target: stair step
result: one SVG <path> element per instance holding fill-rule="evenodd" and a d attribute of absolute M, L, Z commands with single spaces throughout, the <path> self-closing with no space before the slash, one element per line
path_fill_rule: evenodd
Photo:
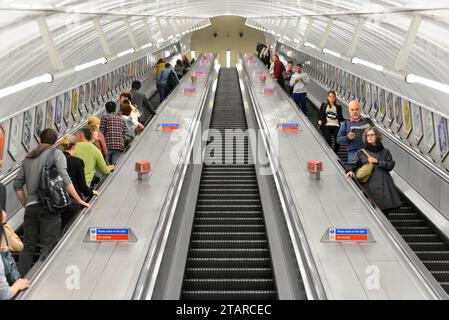
<path fill-rule="evenodd" d="M 270 278 L 248 279 L 222 279 L 211 278 L 207 279 L 185 279 L 184 284 L 183 290 L 201 290 L 199 291 L 208 290 L 213 290 L 218 288 L 222 290 L 234 291 L 235 290 L 268 290 L 273 291 L 275 288 L 274 284 L 274 280 Z"/>

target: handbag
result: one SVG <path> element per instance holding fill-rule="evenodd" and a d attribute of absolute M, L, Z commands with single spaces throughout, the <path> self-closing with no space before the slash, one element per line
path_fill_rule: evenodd
<path fill-rule="evenodd" d="M 363 183 L 367 182 L 371 175 L 374 168 L 374 164 L 368 162 L 358 169 L 356 171 L 356 176 L 357 180 L 361 183 Z M 368 156 L 366 157 L 370 157 L 370 156 L 363 148 L 362 151 Z"/>
<path fill-rule="evenodd" d="M 4 273 L 9 285 L 13 285 L 17 280 L 21 278 L 19 271 L 18 271 L 16 263 L 9 250 L 5 251 L 7 252 L 0 252 L 0 253 L 4 267 Z M 9 247 L 9 243 L 6 234 L 2 224 L 0 231 L 1 233 L 0 240 L 2 236 L 3 238 L 4 236 L 8 249 Z"/>

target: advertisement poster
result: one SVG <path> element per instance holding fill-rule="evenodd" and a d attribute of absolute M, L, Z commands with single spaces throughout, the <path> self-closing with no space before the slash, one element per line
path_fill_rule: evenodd
<path fill-rule="evenodd" d="M 22 143 L 26 150 L 29 152 L 31 147 L 32 129 L 32 119 L 31 110 L 30 112 L 29 110 L 24 112 L 23 125 L 22 139 Z"/>
<path fill-rule="evenodd" d="M 71 109 L 71 97 L 70 92 L 66 92 L 64 95 L 64 107 L 63 118 L 67 125 L 69 125 L 69 121 Z"/>
<path fill-rule="evenodd" d="M 421 109 L 420 107 L 414 104 L 412 105 L 413 121 L 414 135 L 416 144 L 418 144 L 422 138 L 423 136 L 422 120 Z"/>
<path fill-rule="evenodd" d="M 426 146 L 425 152 L 429 153 L 435 144 L 434 127 L 434 125 L 433 114 L 429 111 L 424 109 L 422 109 L 423 127 L 423 141 L 425 148 Z"/>
<path fill-rule="evenodd" d="M 400 131 L 399 130 L 402 125 L 403 120 L 402 117 L 402 99 L 399 97 L 395 97 L 394 108 L 395 119 L 396 131 Z"/>
<path fill-rule="evenodd" d="M 97 80 L 97 87 L 96 85 L 97 91 L 97 99 L 98 105 L 102 104 L 104 100 L 103 99 L 102 92 L 103 84 L 102 77 L 99 77 Z"/>
<path fill-rule="evenodd" d="M 9 140 L 8 151 L 11 156 L 13 160 L 17 160 L 18 149 L 19 137 L 19 132 L 20 124 L 17 118 L 18 117 L 15 117 L 11 119 L 11 120 L 9 136 Z"/>
<path fill-rule="evenodd" d="M 78 106 L 79 96 L 78 89 L 73 89 L 72 92 L 72 104 L 71 113 L 75 121 L 76 121 L 78 114 Z"/>
<path fill-rule="evenodd" d="M 362 108 L 364 108 L 366 103 L 366 82 L 365 80 L 361 80 L 360 87 L 360 92 L 361 100 L 360 100 Z"/>
<path fill-rule="evenodd" d="M 366 100 L 365 107 L 365 112 L 369 112 L 371 108 L 372 104 L 371 88 L 371 84 L 370 83 L 366 83 L 365 100 Z"/>
<path fill-rule="evenodd" d="M 78 90 L 79 94 L 78 101 L 78 109 L 80 116 L 83 116 L 84 112 L 84 106 L 85 96 L 84 85 L 81 85 Z"/>
<path fill-rule="evenodd" d="M 411 115 L 410 104 L 408 100 L 404 100 L 403 107 L 403 111 L 405 127 L 404 128 L 407 135 L 407 138 L 410 133 L 411 133 L 412 129 L 412 120 Z"/>
<path fill-rule="evenodd" d="M 44 130 L 45 126 L 44 119 L 44 110 L 43 105 L 40 105 L 36 107 L 35 115 L 35 119 L 34 134 L 36 140 L 40 143 L 40 135 L 43 130 Z"/>
<path fill-rule="evenodd" d="M 0 170 L 2 170 L 3 166 L 4 153 L 5 141 L 5 131 L 2 125 L 0 125 Z"/>
<path fill-rule="evenodd" d="M 97 82 L 94 80 L 91 85 L 91 95 L 90 93 L 91 99 L 91 103 L 94 109 L 96 108 L 98 92 L 97 94 Z"/>
<path fill-rule="evenodd" d="M 389 92 L 388 91 L 386 98 L 386 117 L 389 125 L 391 124 L 394 118 L 394 114 L 393 112 L 394 108 L 393 103 L 393 94 Z"/>
<path fill-rule="evenodd" d="M 375 116 L 377 113 L 379 109 L 379 105 L 378 90 L 377 86 L 374 85 L 373 84 L 371 89 L 372 91 L 372 104 L 371 113 Z"/>
<path fill-rule="evenodd" d="M 90 94 L 91 94 L 90 82 L 85 85 L 85 95 L 84 99 L 85 103 L 85 108 L 88 114 L 90 112 L 91 98 Z"/>
<path fill-rule="evenodd" d="M 444 159 L 447 155 L 449 150 L 448 151 L 447 130 L 447 123 L 446 118 L 442 117 L 439 122 L 438 125 L 438 129 L 439 147 L 441 160 L 443 161 Z"/>
<path fill-rule="evenodd" d="M 61 129 L 61 128 L 63 120 L 63 110 L 64 112 L 63 105 L 63 98 L 62 96 L 58 96 L 56 97 L 55 108 L 55 126 L 59 132 Z"/>
<path fill-rule="evenodd" d="M 379 88 L 378 92 L 379 96 L 379 114 L 381 118 L 382 121 L 385 116 L 386 112 L 386 101 L 385 90 Z"/>
<path fill-rule="evenodd" d="M 47 101 L 46 114 L 46 128 L 52 128 L 52 126 L 54 118 L 54 106 L 52 101 L 50 100 L 51 101 Z"/>

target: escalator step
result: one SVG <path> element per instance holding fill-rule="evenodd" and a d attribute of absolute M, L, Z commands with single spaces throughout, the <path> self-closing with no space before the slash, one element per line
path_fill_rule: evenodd
<path fill-rule="evenodd" d="M 189 258 L 187 261 L 187 266 L 190 268 L 270 268 L 270 257 L 264 258 Z"/>
<path fill-rule="evenodd" d="M 430 271 L 449 271 L 449 260 L 427 260 L 423 260 L 423 262 L 425 265 L 429 270 Z"/>
<path fill-rule="evenodd" d="M 196 225 L 193 227 L 193 231 L 196 232 L 251 232 L 255 232 L 260 233 L 260 232 L 264 233 L 265 229 L 263 224 L 251 224 L 253 225 L 244 224 L 238 225 L 240 224 L 226 224 L 222 225 L 218 224 L 211 224 L 207 225 Z"/>
<path fill-rule="evenodd" d="M 192 232 L 192 240 L 216 240 L 214 241 L 223 240 L 236 240 L 240 241 L 251 240 L 265 240 L 266 236 L 265 232 L 233 232 L 227 231 L 229 232 Z"/>
<path fill-rule="evenodd" d="M 402 236 L 406 242 L 430 242 L 432 243 L 437 242 L 441 240 L 439 236 L 435 234 L 402 234 Z"/>
<path fill-rule="evenodd" d="M 415 251 L 439 251 L 437 250 L 445 251 L 449 248 L 448 247 L 445 242 L 409 242 L 408 245 Z"/>
<path fill-rule="evenodd" d="M 266 240 L 191 240 L 191 248 L 266 248 L 268 244 Z"/>
<path fill-rule="evenodd" d="M 231 225 L 236 223 L 255 224 L 263 223 L 263 218 L 259 217 L 252 218 L 240 217 L 213 217 L 211 218 L 195 218 L 195 225 L 207 225 L 212 224 Z"/>
<path fill-rule="evenodd" d="M 422 260 L 449 260 L 449 251 L 416 251 L 417 256 Z"/>
<path fill-rule="evenodd" d="M 427 225 L 426 221 L 422 220 L 400 219 L 402 220 L 391 220 L 391 223 L 396 227 L 400 227 L 417 226 L 427 226 Z"/>
<path fill-rule="evenodd" d="M 431 271 L 431 273 L 435 278 L 438 282 L 449 282 L 449 271 Z"/>
<path fill-rule="evenodd" d="M 272 276 L 272 268 L 250 268 L 248 267 L 240 268 L 191 268 L 187 267 L 185 275 L 186 278 L 228 278 L 232 279 L 245 278 L 266 278 Z"/>
<path fill-rule="evenodd" d="M 435 234 L 434 230 L 431 227 L 427 226 L 420 226 L 416 227 L 398 227 L 396 228 L 398 232 L 402 235 L 407 234 Z"/>
<path fill-rule="evenodd" d="M 230 290 L 230 291 L 246 289 L 255 290 L 274 291 L 274 280 L 270 278 L 246 279 L 217 279 L 211 278 L 209 279 L 185 279 L 185 285 L 184 289 L 187 291 L 192 290 L 213 290 L 218 288 L 222 290 Z"/>
<path fill-rule="evenodd" d="M 188 300 L 186 299 L 199 300 L 212 300 L 210 299 L 219 300 L 273 300 L 277 299 L 276 291 L 272 290 L 265 291 L 261 290 L 244 290 L 240 291 L 220 290 L 187 290 L 182 292 L 182 298 Z"/>
<path fill-rule="evenodd" d="M 240 257 L 255 258 L 269 257 L 269 252 L 268 248 L 250 248 L 252 249 L 244 248 L 231 248 L 233 249 L 223 248 L 191 248 L 189 251 L 189 256 L 195 258 L 195 257 L 202 258 L 210 257 L 211 258 L 225 258 L 236 257 L 236 258 Z"/>
<path fill-rule="evenodd" d="M 221 208 L 224 210 L 198 210 L 197 213 L 196 217 L 201 218 L 206 217 L 210 218 L 215 217 L 223 217 L 232 218 L 236 217 L 237 218 L 241 217 L 248 218 L 255 218 L 260 217 L 261 213 L 260 210 L 254 210 L 242 211 L 241 209 L 237 208 L 236 207 L 234 211 L 230 211 L 229 208 Z"/>

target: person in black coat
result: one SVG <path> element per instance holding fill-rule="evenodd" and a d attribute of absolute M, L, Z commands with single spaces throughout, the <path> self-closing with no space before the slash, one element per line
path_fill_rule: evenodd
<path fill-rule="evenodd" d="M 77 141 L 76 137 L 72 135 L 66 135 L 60 143 L 60 147 L 64 153 L 66 157 L 67 161 L 67 171 L 78 194 L 85 199 L 89 199 L 95 195 L 97 196 L 100 194 L 96 191 L 92 190 L 87 186 L 85 178 L 84 163 L 82 159 L 73 156 L 77 149 L 76 147 Z M 81 209 L 79 205 L 72 201 L 70 207 L 61 214 L 61 228 L 63 229 L 69 222 Z"/>
<path fill-rule="evenodd" d="M 332 147 L 332 136 L 334 139 L 334 151 L 337 153 L 339 149 L 339 145 L 337 142 L 337 138 L 340 127 L 340 123 L 345 120 L 342 114 L 342 107 L 336 103 L 336 95 L 335 91 L 329 91 L 327 95 L 327 101 L 321 105 L 320 110 L 319 116 L 318 125 L 321 130 L 322 131 L 326 141 Z"/>
<path fill-rule="evenodd" d="M 374 126 L 365 131 L 363 138 L 365 144 L 365 148 L 356 152 L 355 162 L 350 162 L 347 166 L 347 176 L 351 177 L 355 176 L 355 171 L 368 162 L 374 164 L 374 167 L 368 181 L 362 184 L 362 185 L 378 207 L 386 213 L 391 209 L 399 208 L 401 205 L 401 200 L 393 180 L 389 172 L 394 168 L 395 163 L 389 150 L 382 145 L 382 138 L 379 132 Z M 362 151 L 365 150 L 369 155 L 369 157 Z"/>

